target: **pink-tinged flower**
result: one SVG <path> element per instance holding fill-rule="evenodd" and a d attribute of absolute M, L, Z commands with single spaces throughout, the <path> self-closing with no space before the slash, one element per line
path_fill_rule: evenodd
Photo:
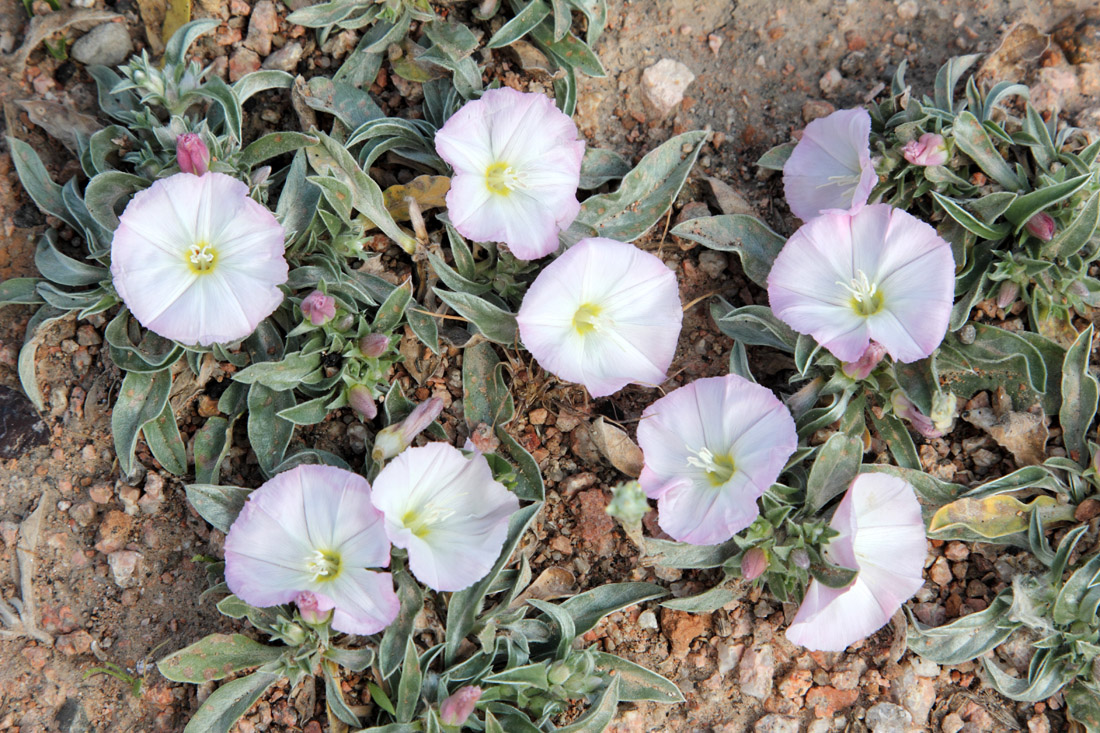
<path fill-rule="evenodd" d="M 941 342 L 947 330 L 954 293 L 954 261 L 950 246 L 931 226 L 900 210 L 878 203 L 853 214 L 825 214 L 804 225 L 789 239 L 775 261 L 768 278 L 769 299 L 774 314 L 798 332 L 809 334 L 841 361 L 852 362 L 862 358 L 872 340 L 879 343 L 897 362 L 912 362 L 928 356 Z"/>
<path fill-rule="evenodd" d="M 441 398 L 433 397 L 416 406 L 408 416 L 399 423 L 387 426 L 376 435 L 371 457 L 376 461 L 388 460 L 408 448 L 416 437 L 433 423 L 442 412 L 444 406 Z"/>
<path fill-rule="evenodd" d="M 1011 305 L 1016 299 L 1019 294 L 1020 289 L 1018 284 L 1012 281 L 1003 281 L 998 290 L 996 301 L 997 307 L 1004 309 Z"/>
<path fill-rule="evenodd" d="M 903 156 L 911 164 L 919 166 L 939 166 L 947 162 L 948 158 L 947 146 L 943 137 L 934 133 L 923 133 L 918 140 L 912 140 L 905 144 L 902 149 Z"/>
<path fill-rule="evenodd" d="M 270 211 L 249 197 L 247 185 L 224 174 L 209 172 L 201 176 L 183 173 L 164 178 L 134 196 L 121 216 L 111 244 L 111 274 L 116 291 L 139 322 L 153 332 L 186 345 L 206 345 L 236 341 L 247 336 L 282 303 L 283 294 L 278 286 L 286 282 L 288 269 L 284 256 L 284 231 Z"/>
<path fill-rule="evenodd" d="M 210 153 L 201 136 L 195 133 L 186 133 L 177 137 L 176 144 L 176 157 L 181 172 L 200 176 L 207 172 L 210 159 Z"/>
<path fill-rule="evenodd" d="M 323 595 L 307 591 L 299 592 L 295 601 L 302 619 L 309 624 L 318 625 L 326 623 L 330 620 L 333 614 L 334 604 L 332 600 Z"/>
<path fill-rule="evenodd" d="M 723 542 L 752 523 L 759 513 L 756 501 L 774 483 L 797 446 L 796 424 L 787 409 L 770 390 L 735 375 L 700 379 L 675 390 L 646 408 L 638 425 L 637 438 L 644 455 L 644 465 L 639 480 L 647 495 L 658 500 L 658 521 L 661 528 L 676 540 L 703 545 Z"/>
<path fill-rule="evenodd" d="M 605 238 L 583 239 L 542 270 L 526 293 L 517 317 L 522 342 L 541 366 L 562 379 L 583 384 L 595 398 L 608 395 L 633 382 L 654 385 L 663 382 L 674 355 L 683 318 L 676 277 L 659 258 L 632 245 Z"/>
<path fill-rule="evenodd" d="M 336 302 L 334 298 L 323 293 L 319 290 L 315 290 L 304 298 L 300 305 L 301 313 L 315 326 L 321 326 L 333 319 L 336 313 Z"/>
<path fill-rule="evenodd" d="M 856 380 L 866 379 L 873 370 L 879 364 L 886 354 L 885 348 L 880 344 L 872 340 L 858 360 L 851 362 L 843 362 L 842 367 L 843 373 L 850 378 Z"/>
<path fill-rule="evenodd" d="M 445 699 L 440 706 L 440 721 L 447 726 L 462 726 L 473 712 L 476 704 L 484 691 L 478 686 L 464 686 Z"/>
<path fill-rule="evenodd" d="M 487 461 L 480 453 L 468 458 L 452 446 L 441 443 L 405 450 L 380 472 L 374 483 L 372 502 L 384 514 L 386 532 L 393 544 L 408 551 L 410 571 L 422 582 L 437 591 L 456 591 L 468 587 L 485 576 L 496 561 L 506 539 L 509 519 L 520 507 L 516 496 L 494 479 Z"/>
<path fill-rule="evenodd" d="M 891 405 L 896 415 L 905 420 L 922 436 L 929 439 L 941 437 L 945 433 L 937 429 L 932 419 L 922 413 L 916 405 L 900 390 L 895 390 L 891 396 Z"/>
<path fill-rule="evenodd" d="M 362 384 L 358 384 L 353 386 L 348 390 L 347 399 L 348 403 L 357 414 L 364 420 L 369 421 L 374 419 L 377 415 L 377 405 L 374 395 L 368 387 Z"/>
<path fill-rule="evenodd" d="M 576 195 L 585 145 L 571 119 L 556 108 L 552 100 L 541 94 L 523 93 L 505 87 L 485 92 L 480 99 L 466 104 L 437 132 L 435 140 L 437 152 L 455 170 L 446 199 L 449 219 L 461 234 L 473 240 L 505 242 L 514 256 L 524 260 L 538 259 L 558 249 L 558 233 L 572 223 L 580 208 Z"/>
<path fill-rule="evenodd" d="M 752 581 L 759 577 L 767 570 L 768 564 L 768 560 L 766 551 L 758 547 L 754 547 L 746 551 L 742 558 L 741 567 L 742 578 L 746 581 Z"/>
<path fill-rule="evenodd" d="M 1034 215 L 1026 222 L 1025 226 L 1028 232 L 1037 238 L 1044 242 L 1050 241 L 1054 236 L 1057 230 L 1056 222 L 1050 215 L 1044 212 L 1039 212 Z"/>
<path fill-rule="evenodd" d="M 389 337 L 378 333 L 372 333 L 364 336 L 359 340 L 359 347 L 360 351 L 364 357 L 373 358 L 381 357 L 389 347 L 390 343 Z"/>
<path fill-rule="evenodd" d="M 842 589 L 830 588 L 813 579 L 786 636 L 792 642 L 812 650 L 841 652 L 851 644 L 870 635 L 887 623 L 904 602 L 915 594 L 923 585 L 922 571 L 927 549 L 921 510 L 912 486 L 902 479 L 884 474 L 860 474 L 852 483 L 833 516 L 830 526 L 839 532 L 824 549 L 824 556 L 831 564 L 859 571 L 854 581 Z"/>
<path fill-rule="evenodd" d="M 822 213 L 833 211 L 855 212 L 866 204 L 877 178 L 870 154 L 870 135 L 871 121 L 869 113 L 864 108 L 838 111 L 809 123 L 783 168 L 784 195 L 791 210 L 802 221 L 809 221 Z"/>
<path fill-rule="evenodd" d="M 390 573 L 370 570 L 389 566 L 389 549 L 382 514 L 372 504 L 371 487 L 363 477 L 348 471 L 326 465 L 303 465 L 279 474 L 251 493 L 225 539 L 225 578 L 231 592 L 257 608 L 302 601 L 302 593 L 312 593 L 314 598 L 306 603 L 308 612 L 315 605 L 318 612 L 333 608 L 332 627 L 350 634 L 371 634 L 382 630 L 394 620 L 400 608 Z"/>

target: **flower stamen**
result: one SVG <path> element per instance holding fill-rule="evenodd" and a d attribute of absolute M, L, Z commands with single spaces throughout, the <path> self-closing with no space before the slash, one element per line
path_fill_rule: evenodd
<path fill-rule="evenodd" d="M 600 330 L 600 314 L 602 309 L 599 305 L 589 302 L 581 305 L 577 310 L 573 319 L 573 327 L 579 334 L 583 335 Z"/>
<path fill-rule="evenodd" d="M 506 196 L 520 186 L 520 177 L 513 167 L 507 163 L 502 161 L 491 164 L 486 171 L 486 186 L 493 193 Z"/>
<path fill-rule="evenodd" d="M 456 513 L 454 509 L 445 509 L 439 506 L 434 502 L 430 502 L 425 506 L 418 509 L 411 509 L 402 516 L 401 523 L 415 536 L 422 539 L 428 535 L 434 525 L 444 522 Z"/>
<path fill-rule="evenodd" d="M 836 280 L 836 284 L 844 288 L 851 296 L 850 305 L 857 314 L 863 316 L 870 316 L 880 311 L 883 306 L 883 297 L 876 284 L 871 282 L 863 270 L 858 270 L 855 277 L 848 283 Z"/>
<path fill-rule="evenodd" d="M 687 463 L 704 471 L 712 486 L 721 486 L 728 482 L 736 472 L 735 462 L 730 454 L 716 455 L 707 448 L 703 447 L 687 458 Z"/>
<path fill-rule="evenodd" d="M 314 582 L 334 580 L 339 574 L 341 569 L 341 557 L 337 552 L 317 549 L 313 552 L 306 564 L 307 571 L 312 574 Z"/>
<path fill-rule="evenodd" d="M 217 259 L 217 252 L 210 244 L 204 241 L 200 241 L 191 245 L 188 251 L 186 259 L 189 267 L 194 274 L 208 274 L 213 270 Z"/>

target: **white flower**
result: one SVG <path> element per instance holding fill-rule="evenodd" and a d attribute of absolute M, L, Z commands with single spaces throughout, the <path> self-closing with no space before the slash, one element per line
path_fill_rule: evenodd
<path fill-rule="evenodd" d="M 486 575 L 496 561 L 507 535 L 509 517 L 520 507 L 516 496 L 495 480 L 484 456 L 477 454 L 469 459 L 451 445 L 431 442 L 426 446 L 405 450 L 381 471 L 374 482 L 372 501 L 385 517 L 386 532 L 393 545 L 408 550 L 410 570 L 419 580 L 435 590 L 454 591 L 468 587 Z"/>
<path fill-rule="evenodd" d="M 450 220 L 460 233 L 472 240 L 505 242 L 514 256 L 522 260 L 538 259 L 558 249 L 558 233 L 571 224 L 581 208 L 576 196 L 585 144 L 571 119 L 557 109 L 548 97 L 503 87 L 485 92 L 480 99 L 469 102 L 450 118 L 434 138 L 438 153 L 455 171 L 446 199 Z"/>
<path fill-rule="evenodd" d="M 200 176 L 183 172 L 158 181 L 132 198 L 121 217 L 111 245 L 111 269 L 114 287 L 135 318 L 145 327 L 162 336 L 187 345 L 233 342 L 249 335 L 281 302 L 284 296 L 278 287 L 287 280 L 288 269 L 284 256 L 284 231 L 270 211 L 248 197 L 248 185 L 224 174 L 208 172 Z"/>
<path fill-rule="evenodd" d="M 612 394 L 633 381 L 656 386 L 664 380 L 675 353 L 683 316 L 675 276 L 658 257 L 630 245 L 603 237 L 582 240 L 545 268 L 527 290 L 517 317 L 522 342 L 542 367 L 563 379 L 583 384 L 595 398 Z"/>

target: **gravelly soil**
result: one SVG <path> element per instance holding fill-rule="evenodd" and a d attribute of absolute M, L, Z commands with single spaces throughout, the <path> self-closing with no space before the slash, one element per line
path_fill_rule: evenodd
<path fill-rule="evenodd" d="M 50 441 L 0 465 L 0 565 L 14 568 L 0 580 L 3 598 L 19 597 L 14 567 L 17 524 L 44 503 L 33 581 L 40 638 L 0 639 L 0 730 L 131 731 L 180 730 L 197 703 L 194 687 L 169 684 L 146 666 L 151 659 L 234 624 L 197 599 L 207 582 L 195 555 L 218 556 L 223 538 L 189 510 L 179 481 L 157 470 L 147 451 L 138 454 L 148 471 L 120 480 L 111 449 L 108 407 L 121 377 L 100 350 L 103 320 L 84 325 L 65 320 L 48 331 L 38 351 L 37 376 L 50 406 L 44 418 Z M 598 50 L 608 77 L 583 80 L 577 121 L 590 142 L 637 158 L 677 131 L 707 127 L 716 133 L 669 220 L 689 205 L 721 211 L 705 175 L 727 182 L 779 231 L 792 228 L 775 180 L 757 175 L 753 163 L 758 155 L 830 108 L 860 104 L 908 58 L 911 80 L 920 89 L 948 56 L 991 49 L 1011 23 L 1028 21 L 1043 30 L 1088 4 L 1011 1 L 917 3 L 865 2 L 616 2 Z M 691 615 L 646 604 L 614 615 L 585 638 L 676 680 L 689 700 L 683 707 L 624 706 L 616 731 L 864 730 L 866 711 L 885 701 L 908 713 L 914 727 L 948 730 L 1062 729 L 1058 699 L 1034 705 L 1014 705 L 985 690 L 973 664 L 947 670 L 902 655 L 899 636 L 891 626 L 843 654 L 807 654 L 784 641 L 782 631 L 790 613 L 746 586 L 737 600 L 712 615 Z M 651 568 L 604 512 L 610 486 L 622 479 L 597 451 L 586 427 L 601 414 L 631 426 L 658 391 L 632 386 L 610 399 L 594 401 L 534 370 L 518 369 L 515 388 L 521 413 L 510 429 L 538 457 L 548 484 L 548 504 L 525 548 L 536 570 L 567 568 L 579 590 L 613 580 L 656 580 L 680 596 L 707 588 L 712 576 Z M 23 74 L 0 80 L 9 131 L 43 149 L 57 181 L 77 171 L 71 157 L 9 102 L 39 96 L 94 115 L 87 73 L 36 52 Z M 992 547 L 933 546 L 928 582 L 913 604 L 920 618 L 936 623 L 982 607 L 1001 586 Z M 684 303 L 717 293 L 742 304 L 760 298 L 734 264 L 667 237 L 660 226 L 638 244 L 659 253 L 680 278 Z M 18 187 L 5 143 L 0 145 L 0 278 L 32 274 L 33 242 L 47 223 Z M 679 353 L 663 390 L 726 370 L 730 342 L 711 323 L 704 300 L 686 312 Z M 449 406 L 444 425 L 462 443 L 460 355 L 453 351 L 395 375 L 418 400 L 439 394 Z M 328 724 L 308 693 L 278 687 L 241 723 L 240 730 L 317 731 Z M 661 122 L 642 105 L 641 71 L 663 57 L 684 62 L 696 76 L 680 109 Z M 251 8 L 244 2 L 221 4 L 196 5 L 198 14 L 222 13 L 229 21 L 199 48 L 223 75 L 249 59 L 243 52 Z M 1008 468 L 994 445 L 979 440 L 959 449 L 958 438 L 920 446 L 927 468 L 961 477 L 974 466 L 965 454 L 983 449 L 992 456 L 982 475 Z M 30 311 L 8 307 L 0 316 L 0 384 L 17 387 L 15 360 Z M 350 414 L 301 432 L 297 439 L 353 458 L 359 452 Z M 342 50 L 310 50 L 310 34 L 280 23 L 272 38 L 275 50 L 298 38 L 307 46 L 298 70 L 310 76 L 336 66 Z M 0 0 L 0 46 L 20 42 L 27 16 L 14 0 Z M 253 119 L 285 124 L 294 119 L 286 99 L 271 93 L 250 110 Z M 139 695 L 111 676 L 83 677 L 102 662 L 118 663 L 146 681 Z M 256 486 L 254 463 L 242 448 L 231 459 L 224 481 Z M 133 2 L 95 3 L 122 13 L 138 47 L 146 39 Z M 539 88 L 511 72 L 506 52 L 494 55 L 488 72 L 511 84 Z M 201 397 L 180 407 L 185 436 L 200 424 Z M 766 378 L 785 368 L 772 355 L 754 354 L 754 370 Z M 122 549 L 137 553 L 132 571 L 110 567 L 106 555 Z M 401 113 L 403 100 L 391 81 L 372 90 Z M 1026 640 L 1006 650 L 1007 663 L 1026 663 Z"/>

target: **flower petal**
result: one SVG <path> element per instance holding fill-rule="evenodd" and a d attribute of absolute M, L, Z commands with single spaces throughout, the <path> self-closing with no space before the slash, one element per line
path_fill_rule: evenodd
<path fill-rule="evenodd" d="M 809 123 L 784 166 L 783 177 L 786 198 L 792 212 L 803 221 L 809 221 L 822 213 L 834 210 L 856 212 L 865 204 L 877 179 L 870 155 L 870 115 L 865 109 L 839 110 Z"/>
<path fill-rule="evenodd" d="M 333 582 L 324 586 L 324 591 L 336 605 L 331 624 L 334 629 L 349 634 L 369 635 L 383 630 L 395 620 L 400 609 L 400 603 L 393 586 L 392 574 L 376 572 L 359 568 L 351 568 L 344 572 Z"/>

